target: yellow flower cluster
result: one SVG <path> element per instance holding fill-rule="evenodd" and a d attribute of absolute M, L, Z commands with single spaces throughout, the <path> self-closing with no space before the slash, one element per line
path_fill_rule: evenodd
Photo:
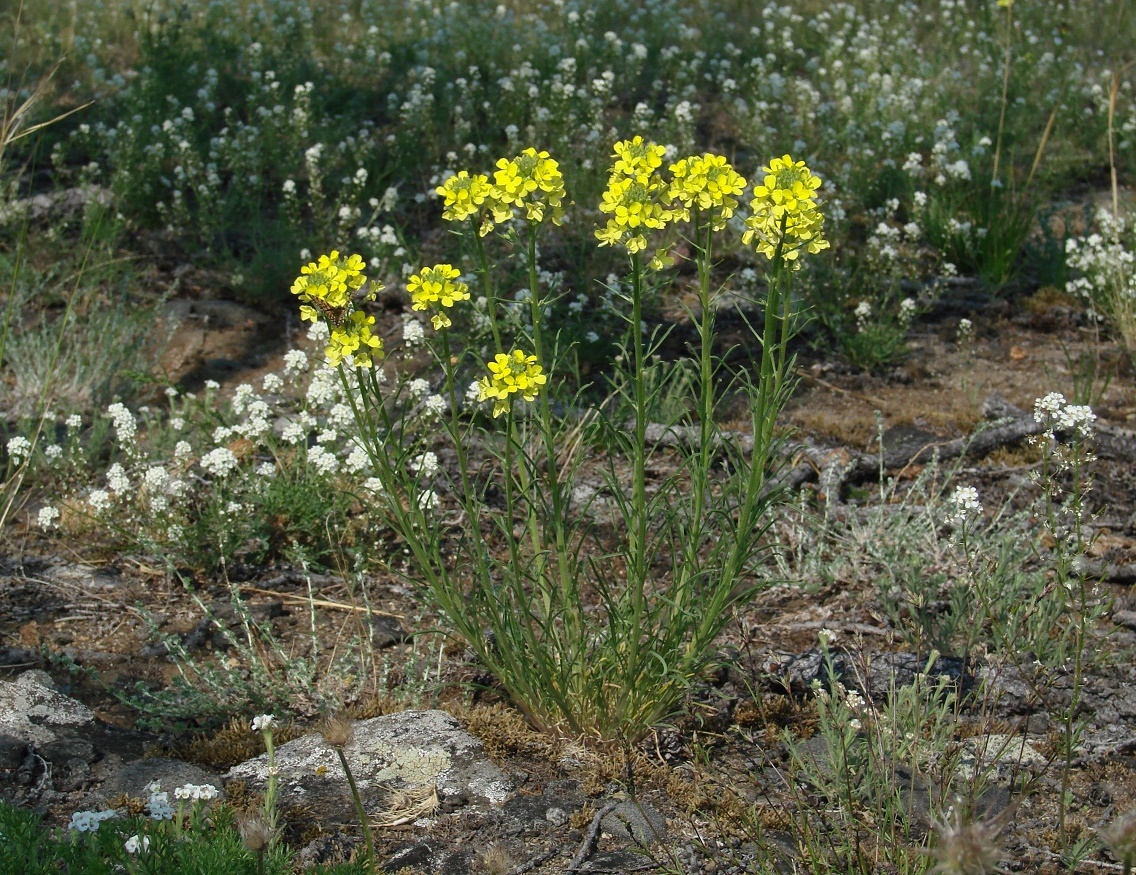
<path fill-rule="evenodd" d="M 383 353 L 381 338 L 372 333 L 371 328 L 375 323 L 375 317 L 368 315 L 362 311 L 354 310 L 341 324 L 333 329 L 329 338 L 325 353 L 331 365 L 336 366 L 346 357 L 351 356 L 355 365 L 361 367 L 371 367 L 376 359 L 381 358 Z"/>
<path fill-rule="evenodd" d="M 674 211 L 676 220 L 689 221 L 691 208 L 695 208 L 708 216 L 713 230 L 718 231 L 723 229 L 738 207 L 738 198 L 746 188 L 747 182 L 727 161 L 724 156 L 707 153 L 700 156 L 685 158 L 670 166 L 672 180 L 668 193 L 669 198 L 676 207 Z"/>
<path fill-rule="evenodd" d="M 467 283 L 459 281 L 460 271 L 449 264 L 437 264 L 432 267 L 423 268 L 419 274 L 412 275 L 408 280 L 407 289 L 411 295 L 413 309 L 417 311 L 433 310 L 431 317 L 432 324 L 435 330 L 451 327 L 452 322 L 445 310 L 452 307 L 455 303 L 471 298 Z"/>
<path fill-rule="evenodd" d="M 531 223 L 541 223 L 547 218 L 559 226 L 564 213 L 563 205 L 566 195 L 563 178 L 558 163 L 546 152 L 531 147 L 512 158 L 503 158 L 497 161 L 492 183 L 484 174 L 469 175 L 468 171 L 460 171 L 435 190 L 443 199 L 443 218 L 447 221 L 463 221 L 471 217 L 480 217 L 479 232 L 483 237 L 498 223 L 507 222 L 519 214 Z"/>
<path fill-rule="evenodd" d="M 489 375 L 478 380 L 479 401 L 484 401 L 490 399 L 494 400 L 493 415 L 495 418 L 510 410 L 512 396 L 519 395 L 527 402 L 533 401 L 538 395 L 541 387 L 547 383 L 547 378 L 535 355 L 527 355 L 524 351 L 517 349 L 508 354 L 502 353 L 497 354 L 494 360 L 487 364 Z"/>
<path fill-rule="evenodd" d="M 665 153 L 665 147 L 644 141 L 640 135 L 633 139 L 617 143 L 614 148 L 615 161 L 599 209 L 610 216 L 603 227 L 594 232 L 602 245 L 623 245 L 632 254 L 647 247 L 646 231 L 662 229 L 674 219 L 674 213 L 667 207 L 668 187 L 659 172 Z"/>
<path fill-rule="evenodd" d="M 755 244 L 757 250 L 772 261 L 780 250 L 781 257 L 795 268 L 799 267 L 798 256 L 802 249 L 816 253 L 828 248 L 830 244 L 823 236 L 824 219 L 816 205 L 815 194 L 822 181 L 810 171 L 803 160 L 794 162 L 789 154 L 771 161 L 768 167 L 761 168 L 764 174 L 763 184 L 754 186 L 754 197 L 751 203 L 752 215 L 746 219 L 743 240 L 746 244 Z"/>
<path fill-rule="evenodd" d="M 351 304 L 351 293 L 361 287 L 367 280 L 362 271 L 364 267 L 363 259 L 357 253 L 344 260 L 338 251 L 333 251 L 328 255 L 321 255 L 318 260 L 301 267 L 301 274 L 292 284 L 291 293 L 297 295 L 302 303 L 301 316 L 306 321 L 317 322 L 319 315 L 315 307 L 326 314 L 329 308 L 334 310 L 345 309 Z"/>
<path fill-rule="evenodd" d="M 321 255 L 318 260 L 302 267 L 300 276 L 294 281 L 290 291 L 299 298 L 301 319 L 315 323 L 323 317 L 331 324 L 331 330 L 325 353 L 332 365 L 336 365 L 348 356 L 352 356 L 355 364 L 362 367 L 371 367 L 375 359 L 382 357 L 382 340 L 369 330 L 376 320 L 355 308 L 352 294 L 366 283 L 363 258 L 356 254 L 344 258 L 334 249 L 329 255 Z M 372 289 L 367 298 L 372 301 L 381 287 Z"/>
<path fill-rule="evenodd" d="M 563 178 L 557 161 L 551 158 L 547 151 L 538 151 L 530 147 L 512 159 L 501 158 L 496 164 L 492 189 L 492 210 L 494 220 L 499 223 L 507 221 L 513 217 L 515 210 L 523 212 L 525 219 L 536 224 L 542 222 L 547 215 L 555 225 L 559 225 L 563 214 L 563 201 L 566 196 Z"/>
<path fill-rule="evenodd" d="M 467 171 L 463 170 L 449 178 L 444 184 L 436 189 L 437 194 L 443 197 L 443 220 L 459 222 L 478 214 L 491 196 L 492 190 L 487 176 L 480 174 L 472 176 Z"/>

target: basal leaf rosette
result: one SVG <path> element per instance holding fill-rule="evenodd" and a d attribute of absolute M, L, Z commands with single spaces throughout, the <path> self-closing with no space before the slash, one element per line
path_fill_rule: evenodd
<path fill-rule="evenodd" d="M 668 192 L 676 220 L 689 221 L 692 208 L 709 218 L 712 231 L 722 230 L 739 205 L 738 200 L 748 183 L 727 161 L 724 156 L 704 152 L 704 155 L 685 158 L 669 167 L 672 178 Z"/>
<path fill-rule="evenodd" d="M 509 353 L 498 353 L 493 361 L 486 363 L 489 374 L 478 381 L 479 401 L 494 400 L 493 413 L 494 418 L 509 411 L 514 396 L 519 396 L 526 402 L 534 401 L 548 380 L 535 355 L 529 355 L 518 348 Z"/>
<path fill-rule="evenodd" d="M 407 289 L 411 296 L 413 309 L 417 311 L 430 311 L 432 326 L 437 330 L 450 327 L 452 322 L 446 310 L 453 307 L 456 303 L 470 298 L 468 285 L 460 280 L 460 271 L 449 264 L 437 264 L 422 269 L 420 273 L 412 275 L 407 282 Z"/>
<path fill-rule="evenodd" d="M 830 244 L 823 236 L 824 219 L 817 206 L 815 195 L 822 183 L 809 169 L 804 161 L 795 161 L 787 154 L 779 158 L 773 159 L 767 167 L 761 168 L 765 175 L 762 185 L 755 185 L 751 205 L 751 216 L 746 219 L 742 242 L 752 245 L 770 260 L 779 257 L 795 269 L 799 268 L 799 255 L 802 249 L 814 254 L 828 248 Z"/>
<path fill-rule="evenodd" d="M 494 222 L 501 223 L 508 221 L 518 214 L 532 224 L 542 223 L 546 218 L 558 226 L 564 214 L 563 203 L 566 198 L 564 182 L 558 163 L 548 152 L 530 147 L 513 158 L 502 158 L 496 163 L 489 201 Z"/>
<path fill-rule="evenodd" d="M 331 365 L 336 365 L 350 356 L 356 366 L 371 367 L 376 359 L 382 357 L 382 340 L 369 329 L 375 322 L 374 318 L 355 308 L 353 293 L 364 286 L 367 280 L 363 273 L 364 261 L 357 253 L 345 258 L 338 251 L 334 250 L 301 268 L 300 276 L 292 283 L 291 292 L 299 298 L 301 320 L 313 322 L 326 321 L 331 328 L 325 353 Z M 375 286 L 366 297 L 372 301 L 381 286 Z"/>

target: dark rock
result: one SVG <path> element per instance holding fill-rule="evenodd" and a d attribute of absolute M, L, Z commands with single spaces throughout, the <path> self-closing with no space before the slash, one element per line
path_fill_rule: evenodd
<path fill-rule="evenodd" d="M 0 769 L 9 771 L 18 769 L 24 760 L 28 750 L 27 742 L 17 737 L 6 734 L 0 734 Z"/>
<path fill-rule="evenodd" d="M 911 685 L 915 682 L 916 676 L 926 671 L 933 680 L 946 676 L 964 691 L 973 683 L 962 658 L 941 656 L 928 667 L 928 657 L 915 654 L 883 652 L 854 658 L 845 651 L 832 652 L 832 674 L 831 678 L 822 653 L 818 648 L 804 653 L 787 657 L 774 667 L 774 673 L 780 676 L 794 692 L 807 692 L 816 680 L 826 687 L 831 680 L 838 681 L 848 688 L 877 700 L 885 700 L 892 689 Z"/>
<path fill-rule="evenodd" d="M 382 649 L 406 642 L 412 637 L 403 627 L 397 617 L 386 614 L 373 614 L 371 619 L 372 629 L 372 643 L 375 648 Z"/>
<path fill-rule="evenodd" d="M 577 871 L 603 873 L 638 870 L 650 860 L 643 855 L 629 850 L 618 849 L 595 852 Z"/>
<path fill-rule="evenodd" d="M 64 764 L 74 760 L 78 760 L 84 763 L 92 763 L 97 757 L 94 746 L 91 742 L 80 738 L 59 738 L 39 747 L 39 753 L 49 762 L 55 764 Z"/>
<path fill-rule="evenodd" d="M 666 820 L 661 814 L 646 802 L 636 801 L 625 801 L 620 803 L 601 820 L 601 827 L 603 831 L 617 837 L 628 838 L 640 845 L 647 846 L 666 840 L 667 835 Z"/>
<path fill-rule="evenodd" d="M 299 851 L 297 859 L 301 869 L 306 869 L 316 865 L 337 863 L 349 859 L 357 843 L 353 838 L 343 833 L 319 836 Z"/>
<path fill-rule="evenodd" d="M 106 779 L 100 789 L 101 794 L 108 800 L 120 795 L 146 799 L 149 794 L 147 787 L 154 781 L 160 783 L 162 790 L 170 793 L 171 803 L 175 788 L 191 783 L 198 785 L 211 784 L 221 790 L 223 785 L 219 777 L 197 766 L 174 759 L 164 758 L 147 758 L 127 763 Z"/>
<path fill-rule="evenodd" d="M 394 872 L 409 867 L 427 869 L 431 868 L 436 849 L 430 843 L 423 841 L 418 841 L 396 845 L 392 853 L 380 866 L 380 870 L 384 872 Z"/>

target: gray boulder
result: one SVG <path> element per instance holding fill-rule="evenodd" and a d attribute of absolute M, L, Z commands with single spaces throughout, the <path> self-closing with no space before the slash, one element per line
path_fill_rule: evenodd
<path fill-rule="evenodd" d="M 22 673 L 14 682 L 0 682 L 0 734 L 16 738 L 38 748 L 45 748 L 72 734 L 66 731 L 93 725 L 95 721 L 94 713 L 84 705 L 58 692 L 50 678 L 44 671 L 33 670 Z"/>
<path fill-rule="evenodd" d="M 441 710 L 413 710 L 356 722 L 351 742 L 344 752 L 365 804 L 371 809 L 378 807 L 392 790 L 435 786 L 439 797 L 476 797 L 495 806 L 504 803 L 514 788 L 504 773 L 487 759 L 482 743 L 463 729 L 455 718 Z M 326 810 L 350 805 L 349 788 L 336 753 L 318 733 L 291 741 L 276 748 L 276 764 L 280 778 L 280 795 L 284 802 L 314 804 Z M 240 780 L 259 792 L 267 783 L 267 755 L 263 755 L 234 766 L 225 776 L 226 781 Z"/>

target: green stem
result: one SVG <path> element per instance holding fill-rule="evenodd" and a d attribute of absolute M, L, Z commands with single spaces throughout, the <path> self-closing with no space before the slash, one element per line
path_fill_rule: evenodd
<path fill-rule="evenodd" d="M 482 288 L 486 295 L 488 315 L 496 352 L 501 354 L 504 350 L 497 318 L 496 295 L 491 279 L 487 252 L 481 235 L 477 217 L 473 216 L 470 220 L 477 253 L 479 266 L 478 270 L 482 283 Z"/>
<path fill-rule="evenodd" d="M 632 485 L 632 519 L 628 521 L 628 582 L 631 595 L 631 614 L 627 632 L 629 636 L 627 661 L 624 667 L 624 690 L 634 690 L 637 682 L 639 654 L 641 643 L 640 626 L 644 609 L 644 589 L 647 572 L 648 511 L 645 485 L 647 405 L 645 370 L 645 351 L 642 328 L 643 270 L 641 255 L 637 252 L 631 255 L 632 279 L 632 310 L 631 331 L 633 346 L 633 377 L 635 414 Z"/>
<path fill-rule="evenodd" d="M 992 183 L 998 180 L 999 174 L 999 168 L 1005 117 L 1008 98 L 1008 86 L 1010 75 L 1010 68 L 1012 49 L 1012 3 L 1006 7 L 1006 41 L 1004 61 L 1002 91 L 1000 115 L 995 147 L 992 176 Z"/>
<path fill-rule="evenodd" d="M 545 446 L 547 461 L 547 483 L 551 506 L 560 600 L 559 608 L 564 614 L 565 622 L 575 629 L 580 617 L 575 577 L 570 566 L 563 494 L 553 429 L 551 402 L 549 398 L 551 384 L 547 382 L 539 396 L 539 414 L 541 438 Z M 546 355 L 543 338 L 543 317 L 536 254 L 538 225 L 530 222 L 527 237 L 527 250 L 534 354 L 546 375 L 551 375 L 552 363 Z M 538 558 L 539 580 L 545 585 L 543 556 Z M 565 640 L 579 641 L 581 636 L 570 634 Z M 535 533 L 540 529 L 535 520 L 530 520 Z"/>
<path fill-rule="evenodd" d="M 336 752 L 347 779 L 353 800 L 363 833 L 368 862 L 373 863 L 375 858 L 373 837 L 356 783 L 342 748 L 336 747 Z"/>

